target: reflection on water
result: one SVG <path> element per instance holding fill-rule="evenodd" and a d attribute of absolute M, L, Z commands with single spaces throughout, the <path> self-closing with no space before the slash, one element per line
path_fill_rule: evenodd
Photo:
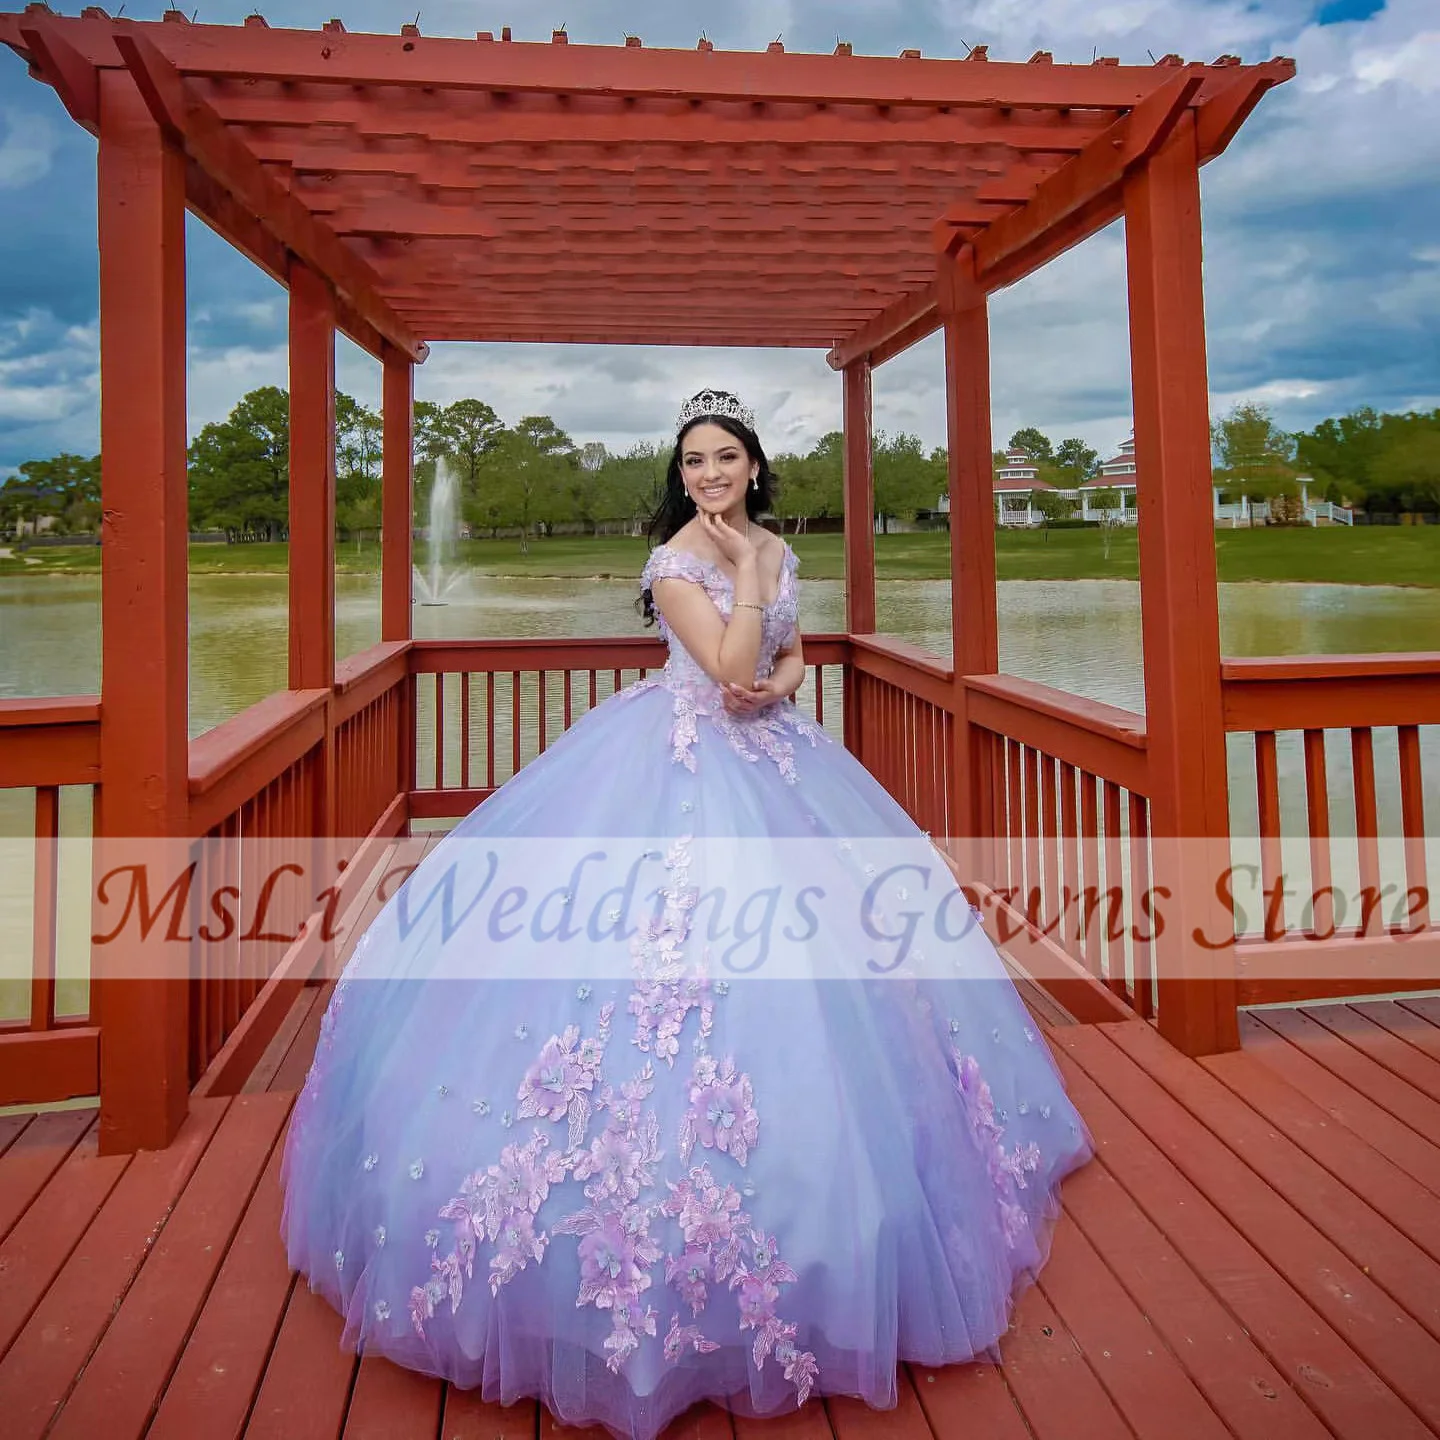
<path fill-rule="evenodd" d="M 1000 658 L 1004 671 L 1128 709 L 1144 710 L 1138 586 L 1121 581 L 1005 582 L 999 586 Z M 1222 653 L 1231 656 L 1355 653 L 1389 650 L 1440 651 L 1440 592 L 1381 587 L 1241 584 L 1221 586 Z M 191 579 L 190 730 L 195 735 L 217 724 L 286 684 L 288 587 L 284 576 L 198 576 Z M 633 604 L 637 589 L 631 580 L 493 579 L 471 575 L 447 605 L 415 608 L 415 632 L 419 638 L 610 637 L 644 633 Z M 98 577 L 0 578 L 0 698 L 96 693 L 100 669 Z M 949 582 L 895 581 L 877 585 L 878 627 L 948 658 L 950 648 Z M 28 866 L 10 866 L 0 882 L 0 1020 L 23 1016 L 28 999 L 31 874 Z M 336 583 L 337 654 L 344 658 L 375 644 L 379 637 L 379 578 L 341 576 Z M 1308 873 L 1300 737 L 1286 734 L 1278 747 L 1289 868 L 1304 882 Z M 1253 741 L 1232 735 L 1229 752 L 1235 833 L 1256 832 Z M 1331 824 L 1337 837 L 1354 832 L 1349 735 L 1329 736 Z M 1400 822 L 1395 734 L 1392 730 L 1375 733 L 1380 833 L 1398 833 Z M 843 585 L 836 581 L 810 581 L 804 585 L 802 620 L 807 631 L 824 632 L 843 629 Z M 1440 869 L 1440 727 L 1426 727 L 1423 740 L 1432 874 Z M 33 835 L 32 793 L 0 790 L 0 835 Z M 62 907 L 62 954 L 84 956 L 85 906 Z M 65 791 L 63 833 L 77 834 L 87 826 L 84 791 Z M 85 981 L 62 982 L 62 1010 L 83 1010 Z M 497 706 L 497 742 L 502 757 L 509 746 L 509 705 Z M 1355 867 L 1341 839 L 1336 850 L 1337 882 Z M 458 691 L 447 696 L 452 738 L 458 731 Z M 66 893 L 84 894 L 89 878 L 65 876 Z M 839 713 L 838 690 L 827 689 L 827 718 Z M 533 682 L 526 681 L 521 708 L 534 712 Z M 446 763 L 452 784 L 459 776 L 457 755 Z M 560 728 L 552 693 L 550 734 Z M 433 757 L 421 756 L 421 774 L 433 769 Z M 6 980 L 10 960 L 24 972 Z"/>
<path fill-rule="evenodd" d="M 1139 590 L 1132 582 L 1082 581 L 1004 582 L 998 588 L 1001 665 L 1004 671 L 1133 710 L 1143 710 Z M 1228 656 L 1358 653 L 1383 650 L 1440 650 L 1440 591 L 1380 587 L 1239 584 L 1220 586 L 1222 650 Z M 191 579 L 190 732 L 198 734 L 285 685 L 287 661 L 286 579 L 282 576 L 196 576 Z M 644 633 L 633 606 L 634 582 L 584 579 L 500 579 L 472 576 L 451 604 L 415 607 L 415 633 L 419 638 L 604 637 Z M 99 579 L 51 577 L 0 579 L 0 697 L 93 693 L 99 688 Z M 878 628 L 949 658 L 950 646 L 949 586 L 947 581 L 890 581 L 877 585 Z M 379 639 L 379 578 L 342 576 L 336 582 L 337 654 L 348 657 Z M 811 581 L 804 584 L 802 619 L 807 631 L 839 631 L 843 626 L 843 585 L 837 581 Z"/>

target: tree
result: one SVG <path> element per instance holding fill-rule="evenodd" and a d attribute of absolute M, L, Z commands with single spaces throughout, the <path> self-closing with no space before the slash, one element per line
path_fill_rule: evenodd
<path fill-rule="evenodd" d="M 1106 487 L 1090 494 L 1090 509 L 1100 511 L 1099 523 L 1102 531 L 1102 543 L 1104 560 L 1109 561 L 1113 533 L 1122 523 L 1122 497 L 1120 492 L 1114 488 Z"/>
<path fill-rule="evenodd" d="M 946 488 L 948 477 L 932 455 L 926 453 L 918 437 L 903 433 L 890 438 L 882 433 L 876 436 L 873 447 L 875 513 L 882 518 L 882 528 L 888 528 L 889 518 L 913 518 L 918 510 L 932 508 Z"/>
<path fill-rule="evenodd" d="M 358 551 L 363 530 L 379 530 L 382 506 L 381 493 L 382 482 L 383 424 L 382 417 L 341 391 L 336 396 L 336 528 L 354 534 Z"/>
<path fill-rule="evenodd" d="M 1399 437 L 1374 460 L 1371 469 L 1371 489 L 1392 496 L 1397 503 L 1395 508 L 1407 511 L 1432 511 L 1440 508 L 1440 430 L 1417 427 Z"/>
<path fill-rule="evenodd" d="M 1025 427 L 1013 433 L 1008 444 L 1011 450 L 1025 450 L 1034 461 L 1049 461 L 1056 458 L 1050 441 L 1046 435 L 1035 427 Z"/>
<path fill-rule="evenodd" d="M 452 403 L 427 419 L 427 443 L 434 459 L 444 456 L 449 459 L 458 476 L 462 495 L 473 495 L 478 482 L 482 460 L 497 447 L 503 427 L 497 414 L 488 404 L 476 399 L 463 399 Z"/>
<path fill-rule="evenodd" d="M 208 423 L 190 444 L 189 457 L 190 523 L 198 528 L 213 526 L 225 529 L 232 538 L 284 539 L 288 526 L 289 454 L 289 400 L 287 391 L 269 385 L 248 393 L 234 408 L 225 421 Z"/>
<path fill-rule="evenodd" d="M 1047 544 L 1049 525 L 1069 518 L 1073 510 L 1072 502 L 1056 490 L 1048 488 L 1038 488 L 1031 493 L 1030 505 L 1041 514 Z"/>
<path fill-rule="evenodd" d="M 1215 423 L 1212 433 L 1213 442 L 1221 462 L 1214 472 L 1216 479 L 1227 492 L 1266 501 L 1289 500 L 1297 497 L 1294 438 L 1276 427 L 1268 408 L 1251 402 L 1235 406 L 1229 414 Z"/>
<path fill-rule="evenodd" d="M 1074 488 L 1097 473 L 1099 458 L 1098 453 L 1079 438 L 1067 438 L 1061 442 L 1054 452 L 1054 465 L 1063 477 L 1066 488 Z"/>
<path fill-rule="evenodd" d="M 84 457 L 65 452 L 50 459 L 25 461 L 18 468 L 18 473 L 0 486 L 0 532 L 15 533 L 22 523 L 36 524 L 45 517 L 53 517 L 56 529 L 65 533 L 94 531 L 100 523 L 100 456 Z"/>

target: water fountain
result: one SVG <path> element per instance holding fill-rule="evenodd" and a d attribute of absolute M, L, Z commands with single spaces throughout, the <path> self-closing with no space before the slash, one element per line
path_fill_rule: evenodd
<path fill-rule="evenodd" d="M 416 596 L 420 604 L 430 606 L 446 605 L 446 596 L 460 581 L 463 575 L 458 570 L 447 574 L 447 567 L 452 557 L 455 538 L 458 492 L 458 477 L 447 459 L 443 457 L 437 461 L 436 477 L 430 495 L 428 529 L 428 571 L 423 575 L 417 567 L 414 572 Z"/>

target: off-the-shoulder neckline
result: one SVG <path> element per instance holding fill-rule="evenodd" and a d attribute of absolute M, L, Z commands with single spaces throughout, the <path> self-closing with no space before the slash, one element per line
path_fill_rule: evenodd
<path fill-rule="evenodd" d="M 725 576 L 724 571 L 717 562 L 700 556 L 695 553 L 662 540 L 651 552 L 652 556 L 659 551 L 665 550 L 693 561 L 703 567 L 714 570 Z M 798 564 L 798 557 L 783 536 L 775 536 L 780 542 L 785 553 L 781 561 L 788 559 Z"/>

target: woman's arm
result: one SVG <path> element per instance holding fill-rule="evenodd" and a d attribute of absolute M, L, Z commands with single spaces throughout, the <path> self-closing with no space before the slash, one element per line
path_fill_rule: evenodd
<path fill-rule="evenodd" d="M 739 561 L 734 582 L 735 605 L 728 625 L 700 584 L 676 578 L 659 579 L 652 587 L 653 601 L 688 654 L 718 683 L 751 686 L 755 680 L 761 640 L 761 616 L 757 564 L 753 556 Z"/>

